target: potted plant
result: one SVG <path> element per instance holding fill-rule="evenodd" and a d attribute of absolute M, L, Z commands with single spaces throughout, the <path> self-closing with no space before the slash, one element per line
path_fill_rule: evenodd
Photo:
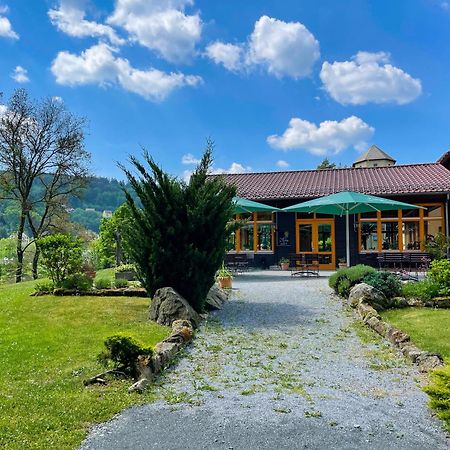
<path fill-rule="evenodd" d="M 340 269 L 343 268 L 347 268 L 346 258 L 339 258 L 338 262 L 338 266 Z"/>
<path fill-rule="evenodd" d="M 216 279 L 219 285 L 222 289 L 231 289 L 232 287 L 232 280 L 233 278 L 231 272 L 227 269 L 225 267 L 223 263 L 222 266 L 218 271 L 216 275 Z"/>
<path fill-rule="evenodd" d="M 283 258 L 280 259 L 279 263 L 281 267 L 282 270 L 289 270 L 289 266 L 290 262 L 288 258 L 283 257 Z"/>

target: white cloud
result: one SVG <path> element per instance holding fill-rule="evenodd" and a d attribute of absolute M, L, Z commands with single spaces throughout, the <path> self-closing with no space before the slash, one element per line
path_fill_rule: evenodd
<path fill-rule="evenodd" d="M 85 19 L 85 11 L 81 9 L 78 2 L 71 0 L 60 0 L 58 9 L 49 9 L 48 14 L 53 25 L 57 27 L 61 31 L 70 36 L 81 38 L 86 37 L 107 37 L 111 43 L 118 45 L 123 44 L 126 40 L 121 39 L 111 27 L 94 21 L 89 21 Z"/>
<path fill-rule="evenodd" d="M 243 48 L 241 45 L 237 45 L 229 43 L 225 43 L 217 41 L 207 46 L 206 51 L 206 55 L 211 59 L 217 64 L 221 64 L 227 69 L 231 71 L 239 70 L 242 66 L 243 62 Z"/>
<path fill-rule="evenodd" d="M 14 31 L 10 21 L 7 17 L 3 16 L 9 12 L 9 8 L 6 6 L 0 6 L 0 37 L 4 37 L 12 39 L 19 39 L 19 35 Z"/>
<path fill-rule="evenodd" d="M 417 98 L 422 92 L 421 80 L 413 78 L 407 73 L 389 63 L 390 55 L 384 52 L 373 53 L 367 52 L 359 52 L 351 61 L 323 63 L 320 77 L 326 90 L 334 100 L 342 104 L 365 104 L 370 102 L 379 103 L 389 103 L 406 104 Z"/>
<path fill-rule="evenodd" d="M 117 0 L 114 12 L 108 20 L 110 24 L 122 27 L 128 32 L 133 40 L 146 47 L 157 52 L 160 56 L 168 61 L 176 63 L 188 61 L 195 52 L 195 46 L 201 36 L 202 22 L 198 13 L 191 15 L 185 14 L 185 7 L 193 5 L 193 0 Z"/>
<path fill-rule="evenodd" d="M 0 119 L 7 111 L 7 106 L 2 104 L 0 104 Z"/>
<path fill-rule="evenodd" d="M 249 68 L 259 66 L 265 68 L 269 73 L 278 77 L 288 76 L 294 78 L 304 77 L 309 75 L 315 62 L 320 56 L 319 44 L 312 33 L 302 24 L 298 22 L 286 22 L 263 15 L 255 24 L 254 29 L 246 44 L 229 44 L 218 42 L 209 45 L 206 50 L 206 54 L 217 64 L 221 64 L 230 70 L 237 70 L 245 67 Z"/>
<path fill-rule="evenodd" d="M 289 163 L 284 160 L 278 160 L 275 165 L 280 168 L 287 168 L 291 165 Z"/>
<path fill-rule="evenodd" d="M 160 101 L 167 97 L 174 89 L 185 86 L 195 86 L 202 82 L 201 77 L 183 74 L 178 72 L 167 73 L 153 68 L 142 70 L 132 67 L 127 59 L 115 56 L 117 50 L 104 43 L 100 43 L 89 48 L 78 55 L 64 51 L 59 52 L 52 64 L 51 69 L 59 84 L 72 86 L 79 85 L 94 84 L 102 86 L 119 85 L 124 89 L 137 94 L 151 101 Z"/>
<path fill-rule="evenodd" d="M 255 23 L 255 27 L 250 39 L 250 45 L 248 57 L 250 63 L 261 64 L 267 67 L 268 72 L 281 77 L 286 75 L 295 78 L 303 77 L 309 75 L 312 69 L 313 64 L 320 57 L 319 44 L 311 32 L 302 24 L 298 22 L 284 22 L 267 16 L 263 16 Z"/>
<path fill-rule="evenodd" d="M 200 159 L 195 158 L 191 153 L 189 153 L 182 156 L 182 161 L 181 159 L 182 164 L 187 165 L 191 165 L 198 164 L 200 163 Z"/>
<path fill-rule="evenodd" d="M 243 166 L 242 164 L 235 162 L 233 162 L 230 166 L 230 167 L 226 169 L 220 168 L 215 168 L 213 167 L 211 171 L 212 174 L 236 174 L 249 172 L 252 170 L 251 167 L 247 166 Z"/>
<path fill-rule="evenodd" d="M 232 163 L 229 168 L 220 168 L 212 167 L 209 173 L 214 175 L 229 174 L 237 174 L 251 172 L 251 167 L 242 165 L 241 163 L 233 162 Z M 195 159 L 192 154 L 188 154 L 183 156 L 182 161 L 183 164 L 197 164 L 200 160 Z M 185 182 L 189 182 L 190 178 L 193 174 L 193 170 L 188 169 L 183 171 L 182 177 Z M 190 162 L 187 163 L 183 161 L 185 156 L 190 158 L 185 159 Z"/>
<path fill-rule="evenodd" d="M 28 72 L 27 69 L 26 69 L 21 66 L 16 66 L 16 67 L 11 75 L 11 78 L 15 80 L 18 83 L 26 83 L 30 81 L 28 76 Z"/>
<path fill-rule="evenodd" d="M 277 135 L 268 136 L 267 141 L 272 147 L 283 150 L 304 149 L 315 155 L 320 155 L 335 154 L 349 147 L 353 147 L 359 151 L 367 147 L 366 143 L 372 136 L 375 130 L 359 118 L 354 116 L 339 121 L 325 121 L 320 123 L 319 126 L 306 120 L 298 118 L 292 118 L 289 123 L 289 126 L 281 136 Z"/>

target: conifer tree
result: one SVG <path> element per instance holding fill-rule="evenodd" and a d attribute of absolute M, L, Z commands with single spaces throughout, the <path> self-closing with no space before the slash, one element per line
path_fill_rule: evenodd
<path fill-rule="evenodd" d="M 232 200 L 235 194 L 235 188 L 225 184 L 221 176 L 208 176 L 212 163 L 213 142 L 208 140 L 205 152 L 198 166 L 187 183 L 165 173 L 145 151 L 144 158 L 150 170 L 134 157 L 129 158 L 139 176 L 133 175 L 130 171 L 121 166 L 139 200 L 137 203 L 129 191 L 125 193 L 135 222 L 130 240 L 130 254 L 136 265 L 139 277 L 151 297 L 158 288 L 170 286 L 178 292 L 200 313 L 203 309 L 207 294 L 214 281 L 215 272 L 220 268 L 225 254 L 228 235 L 233 229 L 227 225 L 233 216 L 233 207 Z"/>

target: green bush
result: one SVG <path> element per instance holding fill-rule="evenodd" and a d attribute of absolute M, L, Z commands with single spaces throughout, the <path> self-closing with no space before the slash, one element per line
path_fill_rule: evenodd
<path fill-rule="evenodd" d="M 61 284 L 61 287 L 68 290 L 74 290 L 82 292 L 86 292 L 92 288 L 93 280 L 85 274 L 81 273 L 76 273 L 66 277 Z"/>
<path fill-rule="evenodd" d="M 34 288 L 36 293 L 48 293 L 53 291 L 54 289 L 54 285 L 52 281 L 48 280 L 42 280 L 36 282 Z"/>
<path fill-rule="evenodd" d="M 428 272 L 428 276 L 430 280 L 434 282 L 438 285 L 440 290 L 439 293 L 441 295 L 447 295 L 450 290 L 450 261 L 442 259 L 443 260 L 435 260 L 431 262 L 430 269 Z"/>
<path fill-rule="evenodd" d="M 131 156 L 131 163 L 138 175 L 136 176 L 123 167 L 131 187 L 136 195 L 132 196 L 130 192 L 126 193 L 131 212 L 133 226 L 129 229 L 130 260 L 136 264 L 137 275 L 151 298 L 160 287 L 170 286 L 186 299 L 197 312 L 203 312 L 208 291 L 214 283 L 216 271 L 220 268 L 226 251 L 228 238 L 235 228 L 229 225 L 234 213 L 233 198 L 236 194 L 236 188 L 230 184 L 226 184 L 222 176 L 209 176 L 213 161 L 212 155 L 213 143 L 209 141 L 203 157 L 188 182 L 175 178 L 162 170 L 148 154 L 144 154 L 146 165 Z"/>
<path fill-rule="evenodd" d="M 124 272 L 135 271 L 136 269 L 135 265 L 133 264 L 123 264 L 119 266 L 118 266 L 115 268 L 115 272 L 120 272 L 118 273 Z"/>
<path fill-rule="evenodd" d="M 110 289 L 112 284 L 112 280 L 111 278 L 103 277 L 101 278 L 99 278 L 95 279 L 95 288 L 98 289 Z"/>
<path fill-rule="evenodd" d="M 115 279 L 114 282 L 114 287 L 117 288 L 125 288 L 129 286 L 129 281 L 125 279 Z"/>
<path fill-rule="evenodd" d="M 445 422 L 447 430 L 450 430 L 450 365 L 444 368 L 436 370 L 431 373 L 431 377 L 432 383 L 425 387 L 424 390 L 431 397 L 430 403 L 431 407 L 435 409 L 438 416 Z"/>
<path fill-rule="evenodd" d="M 363 282 L 368 284 L 374 287 L 383 293 L 385 297 L 389 299 L 400 295 L 402 291 L 402 285 L 399 279 L 394 275 L 388 272 L 376 272 L 368 274 L 364 277 Z"/>
<path fill-rule="evenodd" d="M 422 300 L 430 300 L 440 295 L 440 286 L 432 280 L 426 279 L 421 281 L 415 282 L 409 282 L 402 285 L 402 295 L 407 298 L 416 298 Z"/>
<path fill-rule="evenodd" d="M 350 292 L 351 288 L 355 285 L 362 282 L 365 277 L 370 274 L 377 271 L 372 267 L 360 264 L 352 267 L 346 268 L 342 268 L 336 271 L 329 279 L 329 286 L 334 289 L 337 294 L 343 297 L 348 297 Z"/>
<path fill-rule="evenodd" d="M 63 282 L 71 275 L 77 274 L 81 272 L 83 262 L 82 251 L 82 244 L 80 240 L 64 234 L 55 234 L 38 239 L 38 246 L 41 252 L 41 257 L 42 263 L 46 270 L 55 287 L 63 287 Z"/>
<path fill-rule="evenodd" d="M 136 378 L 136 361 L 138 356 L 143 355 L 150 356 L 153 352 L 151 348 L 146 348 L 141 345 L 132 337 L 124 335 L 114 335 L 107 338 L 104 343 L 105 349 L 98 357 L 98 361 L 106 368 L 113 368 L 122 371 L 128 375 Z"/>

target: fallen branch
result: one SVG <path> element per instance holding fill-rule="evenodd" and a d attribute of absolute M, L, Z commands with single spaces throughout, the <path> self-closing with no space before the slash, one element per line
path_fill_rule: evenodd
<path fill-rule="evenodd" d="M 106 385 L 107 383 L 105 379 L 103 378 L 107 375 L 110 375 L 121 376 L 125 378 L 127 375 L 123 372 L 119 370 L 115 369 L 111 369 L 111 370 L 106 371 L 96 375 L 86 380 L 85 379 L 83 383 L 86 387 L 87 386 L 94 384 L 99 384 Z"/>

